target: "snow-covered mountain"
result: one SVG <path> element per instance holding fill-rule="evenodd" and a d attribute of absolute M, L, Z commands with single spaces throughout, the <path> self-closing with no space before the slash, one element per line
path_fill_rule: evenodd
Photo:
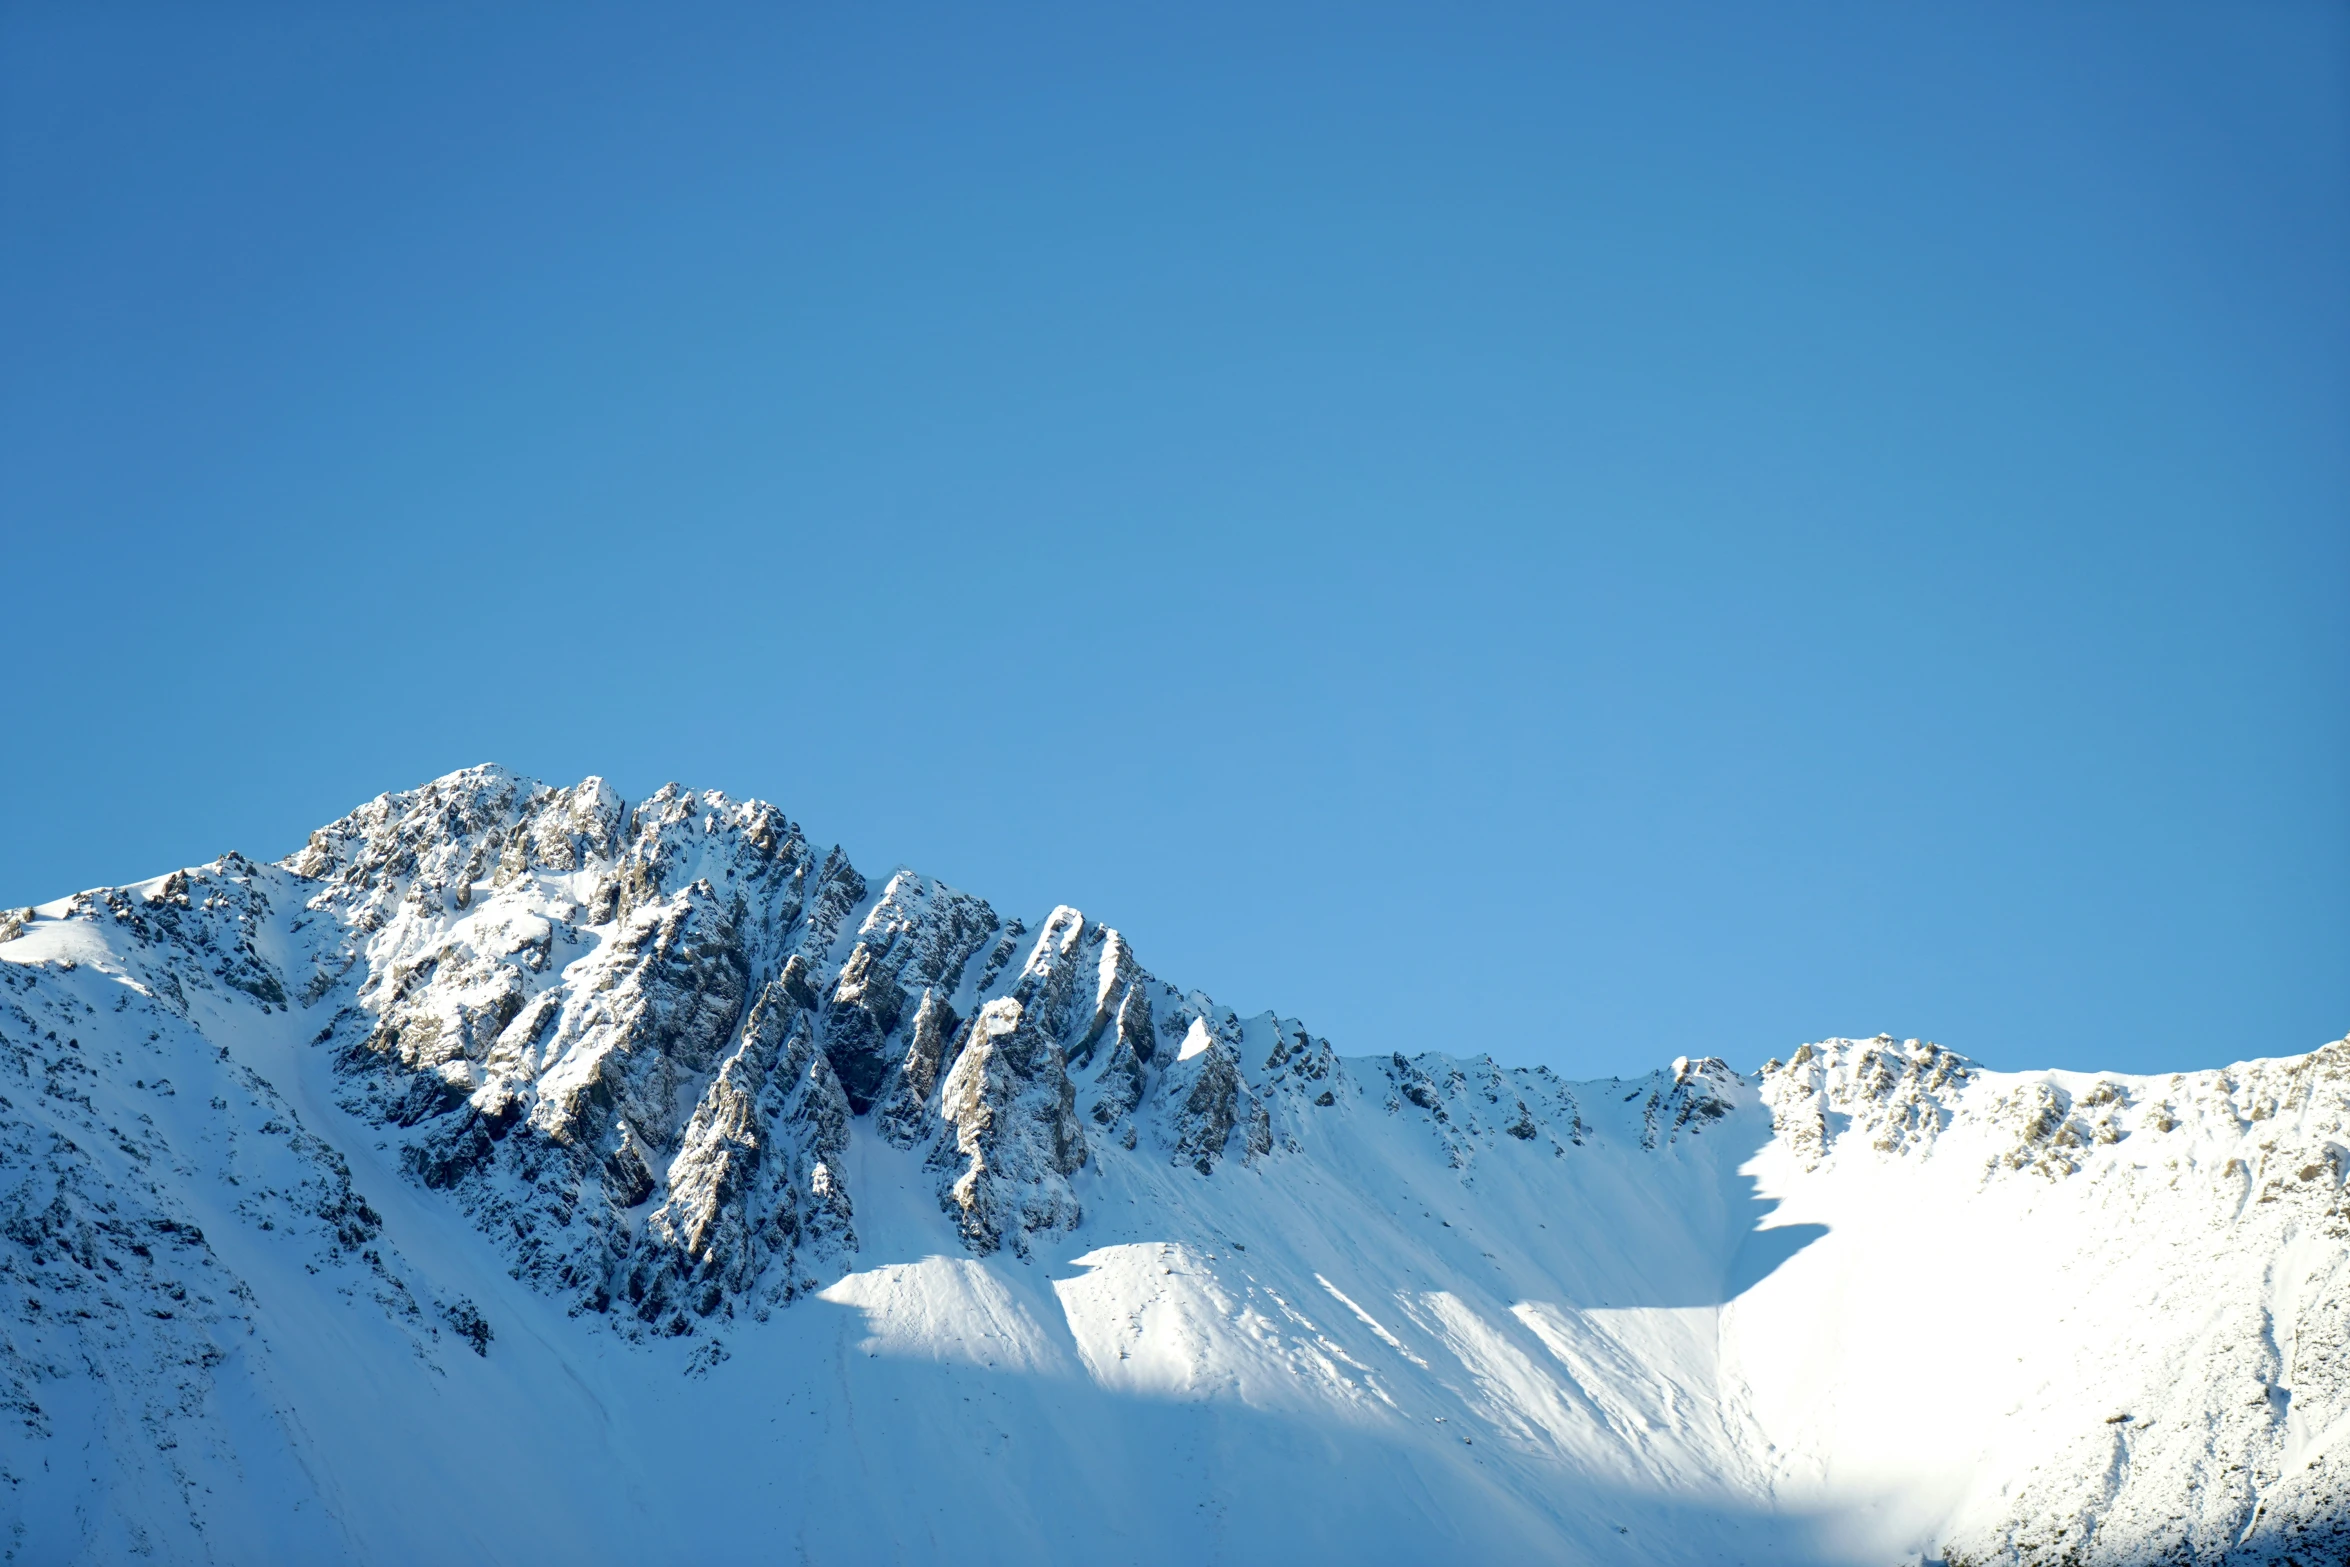
<path fill-rule="evenodd" d="M 1744 1076 L 1711 1058 L 1603 1083 L 1502 1066 L 1428 1022 L 1426 1054 L 1350 1059 L 1292 1019 L 1237 1014 L 1151 974 L 1117 931 L 1067 908 L 1018 919 L 906 869 L 874 882 L 767 805 L 671 788 L 630 803 L 596 780 L 557 790 L 484 767 L 368 803 L 272 866 L 237 858 L 0 917 L 0 1557 L 11 1562 L 1455 1562 L 2117 1563 L 2350 1560 L 2350 1043 L 2193 1075 L 1995 1074 L 1919 1041 L 1824 1041 Z"/>

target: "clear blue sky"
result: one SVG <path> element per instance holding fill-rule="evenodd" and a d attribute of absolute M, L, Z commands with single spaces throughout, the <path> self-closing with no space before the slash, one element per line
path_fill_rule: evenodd
<path fill-rule="evenodd" d="M 906 861 L 1023 913 L 1069 901 L 1126 929 L 1151 967 L 1239 1007 L 1297 1013 L 1349 1051 L 1446 1046 L 1600 1075 L 1710 1051 L 1744 1066 L 1826 1033 L 1920 1033 L 1996 1064 L 2169 1070 L 2309 1048 L 2350 1028 L 2350 11 L 2340 5 L 1606 6 L 70 7 L 0 8 L 1 902 L 22 903 L 240 850 L 274 856 L 361 799 L 479 760 L 641 794 L 669 779 L 773 799 L 874 870 Z"/>

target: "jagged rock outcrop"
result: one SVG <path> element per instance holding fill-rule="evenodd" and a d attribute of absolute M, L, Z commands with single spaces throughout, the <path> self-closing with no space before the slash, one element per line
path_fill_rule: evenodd
<path fill-rule="evenodd" d="M 1089 1152 L 1061 1045 L 1044 1027 L 1045 1008 L 1030 1009 L 1016 995 L 989 1001 L 980 1011 L 941 1090 L 941 1114 L 948 1127 L 932 1159 L 951 1170 L 941 1194 L 969 1243 L 983 1254 L 1005 1244 L 1024 1253 L 1031 1230 L 1075 1227 L 1082 1210 L 1068 1180 L 1087 1160 Z"/>
<path fill-rule="evenodd" d="M 1546 1147 L 1555 1155 L 1581 1142 L 1584 1124 L 1575 1095 L 1544 1068 L 1507 1072 L 1486 1056 L 1464 1061 L 1434 1053 L 1415 1058 L 1395 1053 L 1379 1064 L 1386 1088 L 1383 1105 L 1389 1115 L 1410 1114 L 1426 1119 L 1454 1168 L 1467 1171 L 1497 1136 Z M 1672 1095 L 1676 1114 L 1694 1090 L 1686 1082 L 1685 1062 L 1662 1082 L 1651 1082 L 1624 1096 L 1625 1104 L 1644 1099 L 1642 1146 L 1656 1147 L 1658 1115 Z"/>
<path fill-rule="evenodd" d="M 825 1025 L 826 1050 L 857 1114 L 862 1115 L 879 1100 L 900 1106 L 895 1122 L 919 1117 L 936 1086 L 939 1057 L 958 1022 L 946 998 L 959 990 L 971 959 L 1001 928 L 988 904 L 904 870 L 894 875 L 858 926 L 856 939 L 834 982 Z M 925 1002 L 931 1010 L 926 1022 L 919 1014 Z"/>
<path fill-rule="evenodd" d="M 1173 1067 L 1167 1072 L 1163 1091 L 1172 1109 L 1168 1119 L 1175 1160 L 1192 1165 L 1203 1175 L 1212 1175 L 1218 1162 L 1233 1153 L 1247 1162 L 1271 1151 L 1273 1144 L 1269 1111 L 1244 1081 L 1238 1021 L 1224 1018 L 1222 1028 L 1211 1028 L 1205 1016 L 1193 1018 Z"/>
<path fill-rule="evenodd" d="M 738 1044 L 698 1100 L 666 1177 L 667 1200 L 647 1217 L 645 1246 L 632 1261 L 625 1294 L 641 1319 L 653 1322 L 682 1307 L 707 1317 L 775 1271 L 764 1303 L 787 1301 L 829 1278 L 828 1264 L 855 1248 L 852 1209 L 842 1169 L 853 1108 L 825 1053 L 818 1048 L 809 1011 L 797 997 L 803 960 L 795 956 L 753 1008 Z"/>
<path fill-rule="evenodd" d="M 1141 1101 L 1149 1073 L 1157 1056 L 1153 1011 L 1146 984 L 1139 982 L 1125 984 L 1118 997 L 1113 1037 L 1105 1063 L 1097 1077 L 1098 1092 L 1091 1113 L 1099 1125 L 1114 1129 L 1125 1146 L 1133 1146 L 1132 1113 Z"/>
<path fill-rule="evenodd" d="M 1763 1096 L 1772 1113 L 1775 1131 L 1811 1166 L 1825 1156 L 1831 1137 L 1829 1116 L 1845 1117 L 1874 1147 L 1891 1153 L 1913 1148 L 1928 1153 L 1948 1120 L 1948 1100 L 1971 1079 L 1971 1069 L 1961 1056 L 1935 1045 L 1914 1040 L 1897 1043 L 1888 1035 L 1863 1042 L 1837 1041 L 1801 1046 L 1785 1064 L 1773 1059 L 1763 1067 Z"/>

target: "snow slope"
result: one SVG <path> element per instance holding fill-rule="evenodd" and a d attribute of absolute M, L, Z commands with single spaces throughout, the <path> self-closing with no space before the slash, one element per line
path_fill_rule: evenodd
<path fill-rule="evenodd" d="M 0 1560 L 372 1562 L 930 1561 L 2339 1562 L 2350 1558 L 2349 1044 L 2177 1078 L 1992 1073 L 1918 1041 L 1825 1041 L 1745 1076 L 1712 1059 L 1596 1084 L 1444 1053 L 1346 1059 L 1291 1019 L 1240 1016 L 1149 974 L 1117 933 L 1067 908 L 1022 921 L 903 869 L 876 885 L 767 805 L 672 789 L 631 805 L 594 780 L 560 791 L 484 767 L 369 803 L 278 865 L 224 861 L 0 919 Z"/>

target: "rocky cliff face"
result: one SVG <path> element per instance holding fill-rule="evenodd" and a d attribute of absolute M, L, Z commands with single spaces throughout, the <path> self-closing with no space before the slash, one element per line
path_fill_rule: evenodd
<path fill-rule="evenodd" d="M 334 1322 L 302 1377 L 410 1363 L 443 1380 L 493 1373 L 503 1352 L 501 1277 L 563 1313 L 530 1344 L 612 1342 L 646 1372 L 674 1346 L 691 1378 L 813 1330 L 822 1302 L 863 1301 L 879 1346 L 910 1321 L 922 1354 L 1041 1366 L 1056 1352 L 1023 1313 L 1024 1270 L 1095 1269 L 1050 1287 L 1088 1387 L 1210 1389 L 1332 1429 L 1424 1430 L 1455 1469 L 1454 1527 L 1511 1465 L 1513 1550 L 1574 1553 L 1627 1532 L 1576 1511 L 1599 1483 L 1716 1500 L 1641 1548 L 1658 1561 L 1777 1550 L 1720 1518 L 1857 1517 L 1902 1495 L 1914 1547 L 1972 1563 L 2341 1559 L 2350 1443 L 2350 1047 L 2167 1080 L 1996 1073 L 1918 1041 L 1825 1041 L 1744 1077 L 1717 1059 L 1685 1060 L 1644 1079 L 1590 1084 L 1435 1052 L 1348 1061 L 1294 1020 L 1242 1016 L 1154 977 L 1119 932 L 1064 906 L 1031 923 L 903 868 L 876 882 L 768 805 L 672 788 L 631 804 L 596 780 L 557 789 L 482 767 L 369 802 L 276 866 L 235 858 L 0 920 L 0 1400 L 15 1423 L 0 1449 L 8 1560 L 202 1553 L 292 1549 L 237 1509 L 264 1470 L 232 1408 L 295 1406 L 262 1366 L 295 1364 L 292 1320 Z M 1855 1346 L 1905 1314 L 1959 1336 L 1931 1354 L 2008 1361 L 1945 1398 L 1936 1438 L 1872 1436 L 1885 1378 Z M 283 1438 L 282 1486 L 317 1497 L 317 1437 Z M 1888 1295 L 1887 1266 L 1938 1225 L 1932 1275 Z M 2024 1296 L 2041 1304 L 1992 1351 L 1960 1341 Z M 1796 1560 L 1877 1559 L 1815 1532 L 1782 1553 Z M 2097 1371 L 2030 1380 L 2051 1344 Z M 1374 1256 L 1389 1302 L 1340 1275 Z M 1904 1439 L 1947 1454 L 1887 1468 Z M 1288 1236 L 1257 1255 L 1231 1236 Z M 64 1486 L 64 1512 L 23 1498 Z"/>
<path fill-rule="evenodd" d="M 1244 1031 L 1237 1017 L 1153 979 L 1117 931 L 1057 908 L 1036 929 L 904 869 L 877 892 L 838 850 L 819 852 L 773 807 L 671 788 L 631 807 L 597 780 L 559 790 L 478 768 L 376 801 L 318 832 L 286 865 L 304 896 L 308 970 L 293 977 L 306 1009 L 330 1014 L 316 1041 L 334 1054 L 350 1112 L 392 1129 L 421 1183 L 450 1192 L 533 1280 L 594 1312 L 619 1312 L 663 1334 L 689 1333 L 696 1318 L 769 1308 L 813 1286 L 855 1249 L 854 1201 L 840 1157 L 853 1117 L 900 1146 L 928 1147 L 942 1202 L 974 1250 L 1026 1252 L 1033 1232 L 1075 1228 L 1083 1208 L 1070 1182 L 1097 1136 L 1200 1168 L 1272 1150 L 1272 1110 L 1237 1065 Z M 1264 1091 L 1289 1095 L 1329 1074 L 1330 1048 L 1290 1026 Z M 259 987 L 281 982 L 249 953 L 235 972 Z"/>

